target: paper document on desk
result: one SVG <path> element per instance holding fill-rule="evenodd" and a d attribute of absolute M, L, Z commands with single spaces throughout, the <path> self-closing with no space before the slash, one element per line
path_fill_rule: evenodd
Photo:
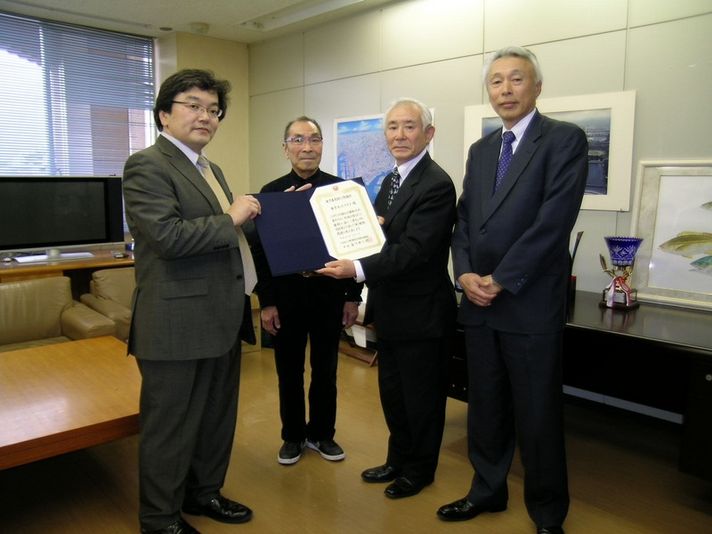
<path fill-rule="evenodd" d="M 14 257 L 13 260 L 21 264 L 53 261 L 64 261 L 91 258 L 94 256 L 91 252 L 66 252 L 59 255 L 50 257 L 46 254 L 41 254 L 21 256 Z"/>

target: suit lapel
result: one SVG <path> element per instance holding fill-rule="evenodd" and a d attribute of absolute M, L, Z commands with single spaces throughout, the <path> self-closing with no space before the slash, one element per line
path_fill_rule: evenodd
<path fill-rule="evenodd" d="M 219 214 L 224 213 L 217 199 L 205 179 L 197 168 L 178 147 L 160 135 L 156 142 L 162 152 L 168 159 L 171 165 L 179 172 L 197 189 L 210 205 L 214 213 Z M 224 180 L 221 173 L 218 180 L 225 191 Z M 217 178 L 219 173 L 216 173 L 214 167 L 211 166 Z"/>
<path fill-rule="evenodd" d="M 496 167 L 499 157 L 499 146 L 501 142 L 501 132 L 497 138 L 495 157 L 487 156 L 487 166 L 490 161 L 494 162 L 491 169 L 487 169 L 488 173 L 483 181 L 489 188 L 483 194 L 484 205 L 483 212 L 485 222 L 499 206 L 507 196 L 509 192 L 515 185 L 528 165 L 538 147 L 539 140 L 541 136 L 541 124 L 540 115 L 537 111 L 519 143 L 509 168 L 500 187 L 493 196 L 492 193 L 496 171 Z"/>
<path fill-rule="evenodd" d="M 390 207 L 385 213 L 385 219 L 383 227 L 385 233 L 396 214 L 405 206 L 414 193 L 418 185 L 422 178 L 423 170 L 430 164 L 431 158 L 427 152 L 418 163 L 411 171 L 399 189 Z M 384 191 L 384 197 L 387 198 L 387 191 Z"/>

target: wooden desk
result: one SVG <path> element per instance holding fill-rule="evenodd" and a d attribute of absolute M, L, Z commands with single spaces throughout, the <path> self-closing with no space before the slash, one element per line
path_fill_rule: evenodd
<path fill-rule="evenodd" d="M 134 357 L 126 357 L 126 345 L 113 337 L 101 337 L 0 353 L 0 470 L 129 436 L 138 433 L 139 396 L 141 379 Z"/>

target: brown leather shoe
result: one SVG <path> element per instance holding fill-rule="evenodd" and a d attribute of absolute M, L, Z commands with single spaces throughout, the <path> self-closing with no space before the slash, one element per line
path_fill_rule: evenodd
<path fill-rule="evenodd" d="M 205 504 L 190 502 L 183 503 L 183 512 L 193 515 L 204 515 L 220 522 L 227 523 L 243 523 L 249 521 L 252 517 L 252 511 L 247 507 L 235 501 L 229 499 L 221 495 L 217 495 Z"/>

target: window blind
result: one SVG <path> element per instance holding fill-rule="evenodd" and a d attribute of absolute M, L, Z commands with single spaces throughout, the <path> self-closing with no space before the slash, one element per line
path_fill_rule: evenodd
<path fill-rule="evenodd" d="M 152 120 L 154 93 L 153 43 L 151 39 L 33 19 L 0 13 L 0 71 L 4 80 L 0 87 L 0 113 L 3 123 L 0 133 L 0 175 L 25 176 L 121 175 L 124 163 L 130 154 L 151 144 L 155 136 Z"/>

